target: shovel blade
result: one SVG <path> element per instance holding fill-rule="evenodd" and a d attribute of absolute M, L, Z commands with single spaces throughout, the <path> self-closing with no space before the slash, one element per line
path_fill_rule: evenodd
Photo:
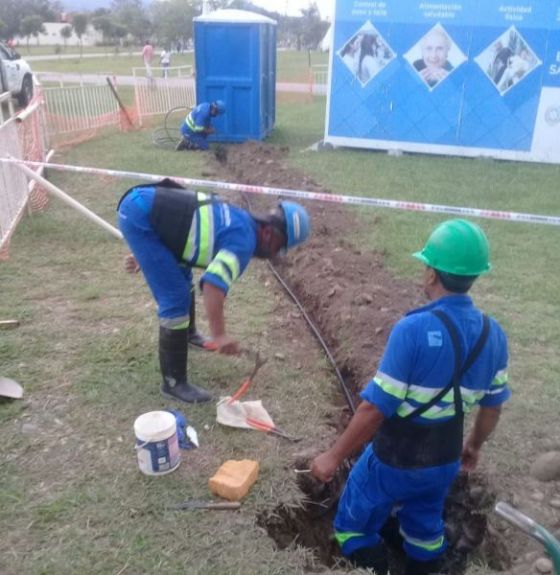
<path fill-rule="evenodd" d="M 13 380 L 4 377 L 0 377 L 0 396 L 15 399 L 21 399 L 23 396 L 23 388 L 18 383 Z"/>

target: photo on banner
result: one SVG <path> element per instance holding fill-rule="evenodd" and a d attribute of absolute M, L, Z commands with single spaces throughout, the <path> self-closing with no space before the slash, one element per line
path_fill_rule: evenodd
<path fill-rule="evenodd" d="M 346 66 L 355 79 L 357 79 L 362 86 L 366 86 L 388 63 L 396 57 L 396 54 L 371 22 L 367 21 L 344 45 L 338 52 L 338 56 Z"/>
<path fill-rule="evenodd" d="M 475 60 L 480 67 L 491 81 L 501 95 L 503 95 L 529 75 L 536 68 L 542 64 L 520 32 L 513 25 L 484 50 Z"/>
<path fill-rule="evenodd" d="M 413 46 L 404 56 L 421 79 L 431 91 L 435 88 L 455 71 L 461 64 L 467 60 L 466 56 L 452 39 L 442 25 L 438 23 Z"/>

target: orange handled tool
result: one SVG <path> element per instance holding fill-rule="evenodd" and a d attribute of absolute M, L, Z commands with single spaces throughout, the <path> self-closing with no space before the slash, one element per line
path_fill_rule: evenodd
<path fill-rule="evenodd" d="M 245 378 L 242 384 L 238 390 L 234 393 L 228 401 L 227 404 L 230 405 L 237 400 L 246 393 L 253 381 L 259 369 L 267 362 L 267 358 L 262 359 L 258 350 L 255 355 L 255 365 L 252 371 L 249 376 Z"/>
<path fill-rule="evenodd" d="M 246 421 L 251 427 L 264 431 L 278 435 L 293 442 L 299 442 L 302 438 L 292 436 L 288 434 L 284 431 L 266 422 L 252 418 L 248 417 L 247 416 Z"/>

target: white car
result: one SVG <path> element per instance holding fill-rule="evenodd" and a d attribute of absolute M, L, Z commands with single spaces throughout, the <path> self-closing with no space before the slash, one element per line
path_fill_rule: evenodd
<path fill-rule="evenodd" d="M 0 82 L 1 92 L 9 91 L 18 100 L 19 104 L 23 107 L 27 106 L 32 99 L 34 86 L 32 70 L 27 62 L 21 58 L 19 54 L 11 48 L 1 43 L 0 44 Z"/>

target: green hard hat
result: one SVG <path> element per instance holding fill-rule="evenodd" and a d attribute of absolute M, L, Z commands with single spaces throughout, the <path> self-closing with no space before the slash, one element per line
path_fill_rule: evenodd
<path fill-rule="evenodd" d="M 490 271 L 491 267 L 489 260 L 489 246 L 487 238 L 479 226 L 469 221 L 460 219 L 453 219 L 441 223 L 433 230 L 422 250 L 411 255 L 428 266 L 440 271 L 461 276 L 477 276 Z"/>

